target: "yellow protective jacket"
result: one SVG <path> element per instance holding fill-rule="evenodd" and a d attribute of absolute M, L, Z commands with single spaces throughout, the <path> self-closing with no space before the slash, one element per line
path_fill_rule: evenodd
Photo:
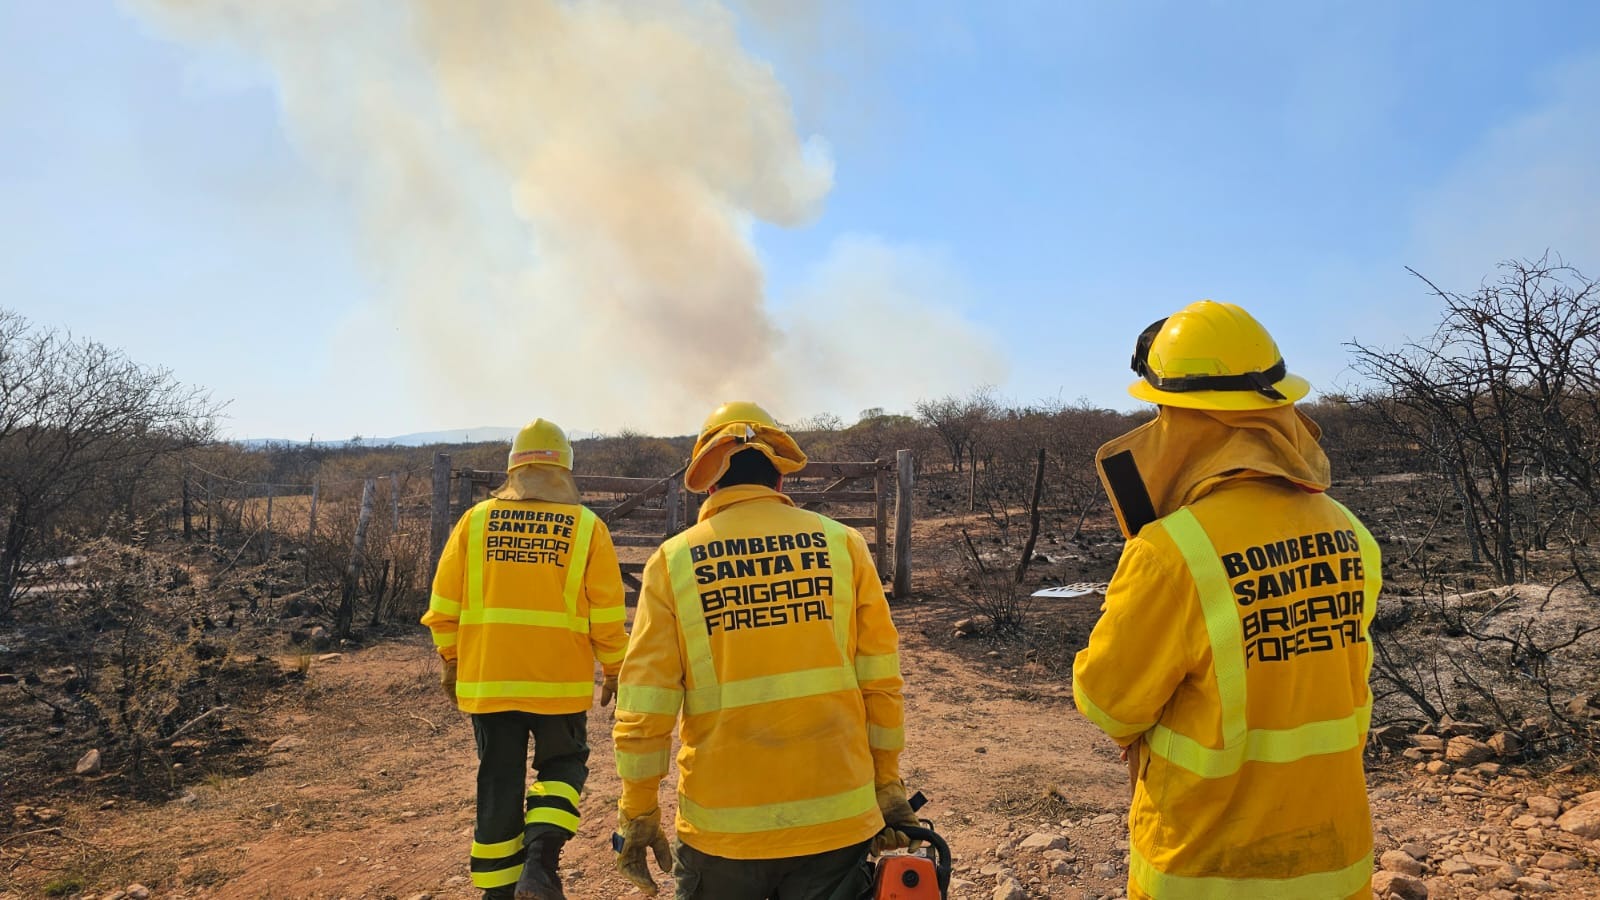
<path fill-rule="evenodd" d="M 1138 776 L 1130 813 L 1130 898 L 1270 898 L 1280 900 L 1371 897 L 1372 835 L 1362 758 L 1371 715 L 1369 626 L 1381 584 L 1380 554 L 1368 531 L 1345 508 L 1325 495 L 1329 470 L 1311 421 L 1287 405 L 1276 410 L 1222 413 L 1162 407 L 1158 419 L 1106 445 L 1099 454 L 1102 474 L 1129 538 L 1106 595 L 1103 614 L 1073 669 L 1077 708 L 1124 747 L 1141 738 Z"/>
<path fill-rule="evenodd" d="M 468 713 L 521 711 L 544 714 L 583 712 L 593 705 L 595 660 L 608 675 L 618 672 L 626 643 L 624 595 L 616 554 L 606 525 L 585 506 L 544 501 L 491 499 L 474 505 L 457 523 L 445 547 L 435 575 L 429 609 L 421 621 L 430 628 L 441 658 L 458 661 L 456 691 L 459 708 Z"/>
<path fill-rule="evenodd" d="M 623 815 L 634 818 L 656 808 L 659 783 L 668 770 L 672 728 L 682 711 L 676 835 L 692 848 L 734 860 L 786 858 L 833 850 L 866 840 L 883 828 L 874 787 L 899 779 L 899 757 L 904 740 L 897 636 L 878 574 L 861 534 L 819 514 L 795 508 L 786 496 L 765 487 L 742 485 L 716 490 L 702 508 L 698 524 L 665 543 L 649 560 L 621 677 L 614 734 Z"/>

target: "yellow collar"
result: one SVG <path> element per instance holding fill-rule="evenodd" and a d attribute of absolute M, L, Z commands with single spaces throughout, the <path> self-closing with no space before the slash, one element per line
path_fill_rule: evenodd
<path fill-rule="evenodd" d="M 1215 411 L 1159 406 L 1157 418 L 1105 444 L 1096 453 L 1097 467 L 1120 526 L 1127 537 L 1135 536 L 1143 525 L 1194 502 L 1226 481 L 1249 478 L 1283 478 L 1309 491 L 1324 491 L 1330 483 L 1329 461 L 1319 444 L 1320 427 L 1291 404 L 1271 409 L 1246 411 Z"/>
<path fill-rule="evenodd" d="M 529 464 L 518 467 L 510 472 L 505 483 L 491 493 L 495 498 L 505 500 L 533 500 L 576 505 L 579 501 L 579 492 L 571 472 L 561 467 L 547 464 Z"/>
<path fill-rule="evenodd" d="M 698 521 L 702 522 L 723 510 L 738 504 L 751 501 L 775 501 L 793 507 L 793 501 L 785 494 L 761 485 L 736 485 L 731 487 L 721 488 L 711 493 L 699 510 Z"/>

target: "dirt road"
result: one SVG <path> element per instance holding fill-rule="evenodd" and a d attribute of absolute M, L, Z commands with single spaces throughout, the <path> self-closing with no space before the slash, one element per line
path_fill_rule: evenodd
<path fill-rule="evenodd" d="M 57 829 L 14 840 L 0 859 L 6 878 L 0 897 L 38 897 L 52 884 L 61 896 L 109 898 L 137 881 L 158 897 L 321 898 L 463 898 L 477 896 L 466 879 L 466 854 L 471 835 L 475 763 L 469 725 L 437 692 L 433 651 L 421 633 L 412 639 L 381 644 L 314 662 L 304 681 L 243 722 L 262 742 L 264 765 L 244 776 L 205 775 L 179 800 L 148 806 L 119 801 L 107 808 L 90 786 L 62 808 Z M 925 811 L 949 839 L 958 860 L 956 897 L 990 897 L 1013 876 L 1027 897 L 1079 898 L 1120 896 L 1124 885 L 1126 774 L 1111 745 L 1073 710 L 1068 686 L 1016 652 L 951 641 L 949 606 L 932 603 L 896 606 L 907 685 L 908 744 L 903 767 L 908 782 L 932 798 Z M 1558 847 L 1537 846 L 1504 823 L 1527 795 L 1551 792 L 1574 796 L 1583 785 L 1545 788 L 1511 780 L 1462 792 L 1456 782 L 1418 780 L 1392 772 L 1373 778 L 1380 851 L 1420 841 L 1422 856 L 1477 853 L 1480 867 L 1430 880 L 1434 896 L 1523 896 L 1519 868 L 1507 883 L 1517 891 L 1496 887 L 1497 848 L 1508 864 L 1555 849 L 1568 854 L 1577 868 L 1535 873 L 1557 897 L 1595 893 L 1594 843 L 1574 836 Z M 563 860 L 569 895 L 581 899 L 641 896 L 614 873 L 608 842 L 619 783 L 611 764 L 609 710 L 591 713 L 592 773 L 583 801 L 584 824 Z M 1092 615 L 1081 606 L 1062 608 L 1062 615 Z M 670 817 L 671 784 L 662 793 Z"/>

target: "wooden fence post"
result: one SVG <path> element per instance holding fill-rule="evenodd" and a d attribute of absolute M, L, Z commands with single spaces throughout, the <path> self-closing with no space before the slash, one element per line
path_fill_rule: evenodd
<path fill-rule="evenodd" d="M 432 501 L 430 517 L 430 575 L 437 566 L 451 529 L 449 494 L 449 486 L 452 459 L 449 454 L 435 453 L 432 474 Z"/>
<path fill-rule="evenodd" d="M 911 589 L 911 538 L 913 511 L 913 452 L 907 448 L 897 451 L 897 475 L 896 520 L 894 547 L 894 566 L 892 594 L 897 599 L 909 596 Z"/>
<path fill-rule="evenodd" d="M 401 525 L 400 492 L 400 481 L 398 472 L 390 472 L 390 483 L 393 511 L 393 526 L 395 533 L 399 532 Z"/>
<path fill-rule="evenodd" d="M 220 523 L 220 515 L 216 509 L 216 503 L 214 481 L 213 477 L 208 474 L 206 484 L 206 522 L 209 540 L 213 545 L 217 542 Z"/>
<path fill-rule="evenodd" d="M 464 471 L 460 478 L 459 497 L 460 512 L 464 515 L 474 504 L 474 482 Z"/>
<path fill-rule="evenodd" d="M 264 528 L 263 561 L 270 560 L 272 552 L 273 528 L 274 485 L 268 483 L 267 487 L 265 523 Z"/>
<path fill-rule="evenodd" d="M 887 504 L 887 490 L 888 460 L 879 459 L 875 461 L 877 467 L 874 473 L 875 507 L 875 526 L 876 549 L 874 554 L 876 567 L 881 580 L 888 566 L 889 554 Z"/>
<path fill-rule="evenodd" d="M 358 588 L 363 564 L 363 557 L 366 535 L 372 514 L 376 479 L 369 477 L 364 481 L 362 499 L 350 559 L 346 568 L 343 588 L 335 625 L 336 637 L 348 638 L 353 620 L 355 596 Z"/>
<path fill-rule="evenodd" d="M 683 490 L 681 480 L 675 477 L 667 483 L 664 500 L 665 516 L 664 537 L 669 538 L 682 529 Z"/>

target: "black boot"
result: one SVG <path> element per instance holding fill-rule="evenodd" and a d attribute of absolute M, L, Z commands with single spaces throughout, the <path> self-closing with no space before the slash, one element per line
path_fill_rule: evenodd
<path fill-rule="evenodd" d="M 527 846 L 527 856 L 522 873 L 515 885 L 515 900 L 566 900 L 558 873 L 560 851 L 569 836 L 548 831 L 544 831 L 529 839 Z"/>

